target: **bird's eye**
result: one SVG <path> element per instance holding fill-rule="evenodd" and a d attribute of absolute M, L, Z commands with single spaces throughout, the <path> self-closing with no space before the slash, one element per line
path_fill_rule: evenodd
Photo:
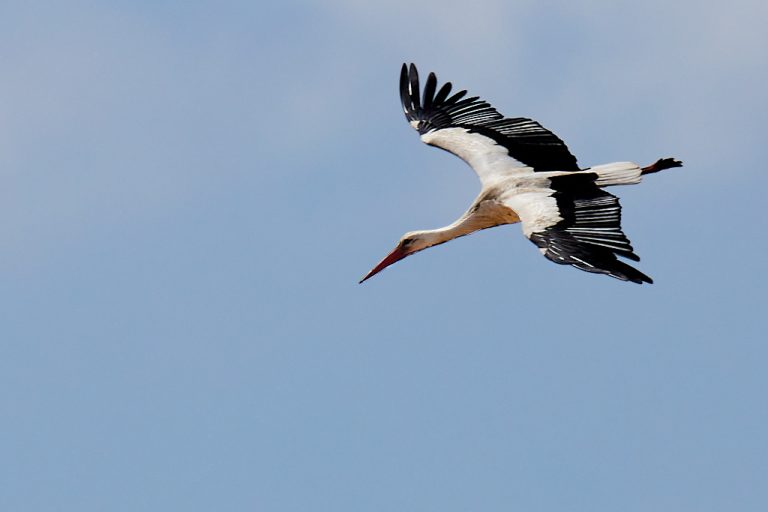
<path fill-rule="evenodd" d="M 406 247 L 410 246 L 413 242 L 413 239 L 403 239 L 401 243 L 402 247 Z"/>

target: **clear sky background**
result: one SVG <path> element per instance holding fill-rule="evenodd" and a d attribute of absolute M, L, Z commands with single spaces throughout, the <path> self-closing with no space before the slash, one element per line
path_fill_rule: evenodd
<path fill-rule="evenodd" d="M 452 1 L 104 2 L 68 1 L 0 3 L 0 509 L 4 511 L 529 511 L 768 511 L 768 338 L 765 334 L 767 264 L 765 128 L 768 123 L 768 8 L 765 2 Z M 439 227 L 453 221 L 477 194 L 479 183 L 463 161 L 422 144 L 401 113 L 397 90 L 399 67 L 405 60 L 486 98 L 508 116 L 532 116 L 564 139 L 583 166 L 627 159 L 647 164 L 664 155 L 684 159 L 685 167 L 650 177 L 638 186 L 612 189 L 622 198 L 625 230 L 656 285 L 639 286 L 551 264 L 512 226 L 488 230 L 413 256 L 359 286 L 356 282 L 409 230 Z"/>

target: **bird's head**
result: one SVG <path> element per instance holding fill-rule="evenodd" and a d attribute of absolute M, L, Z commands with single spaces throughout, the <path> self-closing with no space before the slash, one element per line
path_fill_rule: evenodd
<path fill-rule="evenodd" d="M 360 282 L 360 284 L 394 263 L 410 255 L 434 245 L 430 232 L 417 231 L 407 233 L 401 238 L 396 247 L 367 274 Z"/>

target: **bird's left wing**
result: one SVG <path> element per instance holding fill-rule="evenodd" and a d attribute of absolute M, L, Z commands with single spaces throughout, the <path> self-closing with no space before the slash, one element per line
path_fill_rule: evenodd
<path fill-rule="evenodd" d="M 450 95 L 452 86 L 449 81 L 437 90 L 437 80 L 434 73 L 429 73 L 422 96 L 420 89 L 418 72 L 415 66 L 403 64 L 400 79 L 400 96 L 405 115 L 411 125 L 421 134 L 421 138 L 425 143 L 442 148 L 462 158 L 474 169 L 484 184 L 497 175 L 504 175 L 516 168 L 527 168 L 536 172 L 559 171 L 580 171 L 576 159 L 561 139 L 535 121 L 527 118 L 506 118 L 488 103 L 478 97 L 465 98 L 466 90 Z"/>
<path fill-rule="evenodd" d="M 640 261 L 621 227 L 621 208 L 618 198 L 599 188 L 595 183 L 598 176 L 594 173 L 585 172 L 577 174 L 563 175 L 549 178 L 549 187 L 512 195 L 503 202 L 517 212 L 522 222 L 523 232 L 540 250 L 544 256 L 555 263 L 569 265 L 588 272 L 605 274 L 624 281 L 652 283 L 651 278 L 616 257 L 620 256 L 635 261 Z"/>

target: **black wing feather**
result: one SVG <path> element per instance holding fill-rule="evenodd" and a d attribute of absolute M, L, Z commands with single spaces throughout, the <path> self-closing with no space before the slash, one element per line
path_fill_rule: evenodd
<path fill-rule="evenodd" d="M 434 96 L 433 103 L 436 104 L 440 104 L 444 103 L 451 91 L 452 87 L 451 82 L 446 82 L 440 89 L 435 97 Z"/>
<path fill-rule="evenodd" d="M 460 127 L 472 132 L 487 136 L 506 149 L 511 157 L 536 171 L 580 171 L 575 157 L 571 154 L 563 141 L 536 121 L 526 118 L 506 118 L 487 102 L 477 97 L 465 98 L 467 91 L 462 90 L 449 97 L 452 86 L 450 82 L 443 85 L 435 95 L 437 79 L 434 73 L 430 73 L 424 90 L 422 103 L 420 96 L 418 72 L 414 64 L 408 66 L 403 63 L 400 80 L 400 95 L 405 115 L 409 122 L 417 121 L 417 130 L 422 134 L 446 128 Z"/>
<path fill-rule="evenodd" d="M 639 283 L 652 283 L 652 279 L 633 267 L 619 260 L 618 255 L 634 261 L 639 261 L 639 257 L 635 254 L 630 242 L 621 230 L 621 208 L 617 197 L 600 189 L 595 183 L 596 173 L 583 173 L 582 174 L 562 176 L 550 179 L 560 214 L 563 220 L 543 230 L 532 233 L 529 238 L 535 244 L 543 250 L 545 257 L 556 263 L 568 265 L 589 272 L 605 274 L 621 280 Z"/>
<path fill-rule="evenodd" d="M 435 93 L 437 82 L 436 77 L 434 73 L 430 73 L 426 82 L 423 95 L 423 106 L 424 110 L 431 110 L 432 106 L 433 98 Z"/>

